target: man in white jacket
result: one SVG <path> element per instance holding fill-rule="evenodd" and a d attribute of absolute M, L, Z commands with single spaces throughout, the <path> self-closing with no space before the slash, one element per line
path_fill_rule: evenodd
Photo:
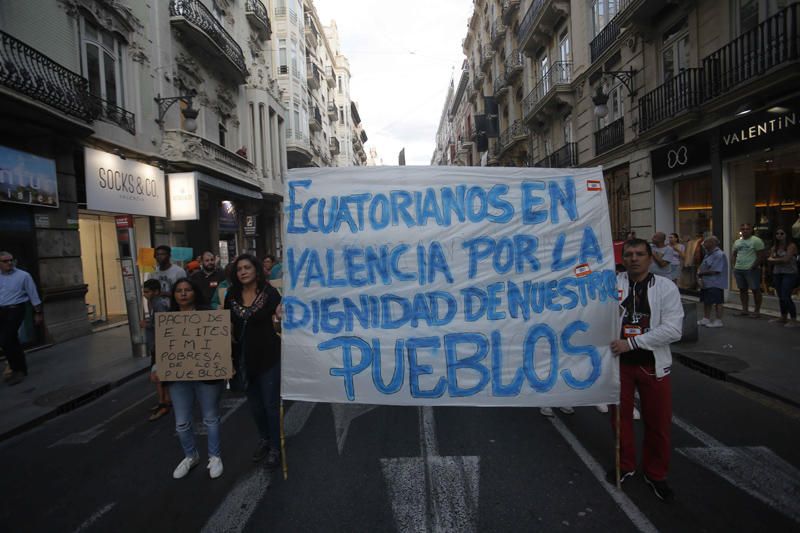
<path fill-rule="evenodd" d="M 621 482 L 635 474 L 636 460 L 633 426 L 634 392 L 638 390 L 641 402 L 641 413 L 645 428 L 642 464 L 645 481 L 662 501 L 672 501 L 673 493 L 666 482 L 671 451 L 670 432 L 671 428 L 672 406 L 670 373 L 672 361 L 669 345 L 681 339 L 683 310 L 677 286 L 668 279 L 648 272 L 654 257 L 649 244 L 641 239 L 632 239 L 623 245 L 623 263 L 627 271 L 617 277 L 622 312 L 620 338 L 611 343 L 612 352 L 620 357 L 620 410 Z M 609 481 L 616 483 L 616 472 L 609 473 Z M 617 419 L 612 412 L 612 425 Z"/>

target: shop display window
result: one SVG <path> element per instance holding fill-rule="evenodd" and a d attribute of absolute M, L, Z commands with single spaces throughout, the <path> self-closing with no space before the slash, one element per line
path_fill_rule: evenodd
<path fill-rule="evenodd" d="M 676 225 L 675 230 L 685 248 L 683 267 L 678 282 L 680 288 L 691 290 L 698 290 L 696 278 L 696 272 L 703 255 L 700 247 L 704 238 L 713 234 L 712 215 L 711 182 L 710 175 L 704 175 L 675 182 L 673 191 L 676 209 L 675 218 Z"/>

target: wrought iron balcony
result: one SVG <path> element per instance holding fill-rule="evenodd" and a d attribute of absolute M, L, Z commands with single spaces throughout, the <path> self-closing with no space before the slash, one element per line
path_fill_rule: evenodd
<path fill-rule="evenodd" d="M 526 139 L 529 134 L 529 130 L 521 120 L 515 120 L 508 128 L 501 133 L 497 141 L 498 153 L 501 153 L 510 148 L 515 144 Z"/>
<path fill-rule="evenodd" d="M 309 126 L 311 130 L 318 131 L 322 130 L 322 121 L 321 114 L 319 108 L 315 105 L 309 114 Z"/>
<path fill-rule="evenodd" d="M 520 0 L 504 0 L 502 7 L 502 19 L 505 24 L 510 25 L 514 14 L 519 10 Z"/>
<path fill-rule="evenodd" d="M 362 143 L 366 143 L 368 141 L 368 137 L 365 131 L 363 130 L 362 130 L 359 135 L 362 142 Z"/>
<path fill-rule="evenodd" d="M 734 89 L 747 83 L 777 67 L 789 65 L 800 60 L 800 34 L 798 20 L 800 16 L 800 4 L 793 3 L 703 59 L 704 81 L 704 98 L 711 99 L 724 95 Z"/>
<path fill-rule="evenodd" d="M 533 0 L 528 9 L 519 27 L 517 35 L 520 46 L 526 50 L 533 50 L 545 44 L 551 37 L 553 28 L 560 18 L 570 15 L 570 0 Z"/>
<path fill-rule="evenodd" d="M 90 98 L 93 117 L 102 119 L 116 124 L 133 135 L 136 135 L 135 120 L 135 115 L 125 109 L 94 95 L 90 95 Z"/>
<path fill-rule="evenodd" d="M 50 106 L 62 112 L 90 123 L 94 117 L 89 95 L 87 79 L 59 64 L 40 52 L 8 34 L 0 30 L 0 84 L 28 97 Z"/>
<path fill-rule="evenodd" d="M 491 40 L 492 44 L 495 49 L 499 49 L 503 43 L 506 33 L 506 27 L 501 21 L 497 20 L 492 24 L 491 31 Z"/>
<path fill-rule="evenodd" d="M 316 49 L 319 43 L 319 32 L 314 23 L 313 19 L 310 15 L 306 14 L 304 28 L 305 26 L 305 33 L 306 41 L 308 45 L 311 49 Z"/>
<path fill-rule="evenodd" d="M 590 54 L 592 63 L 598 60 L 605 51 L 611 47 L 620 35 L 620 27 L 618 23 L 618 19 L 615 17 L 600 31 L 590 43 Z"/>
<path fill-rule="evenodd" d="M 332 122 L 338 121 L 338 112 L 336 104 L 332 103 L 329 103 L 327 107 L 327 112 L 329 120 Z"/>
<path fill-rule="evenodd" d="M 307 77 L 307 81 L 310 88 L 315 89 L 319 89 L 320 87 L 321 77 L 319 69 L 315 64 L 311 62 L 306 62 L 307 67 L 306 71 Z"/>
<path fill-rule="evenodd" d="M 340 152 L 340 144 L 338 138 L 334 137 L 330 139 L 329 146 L 330 153 L 333 155 L 338 155 Z"/>
<path fill-rule="evenodd" d="M 161 155 L 174 162 L 195 165 L 213 170 L 219 173 L 235 177 L 241 180 L 257 184 L 257 175 L 254 165 L 247 158 L 235 153 L 216 143 L 198 135 L 182 130 L 165 130 L 161 147 Z"/>
<path fill-rule="evenodd" d="M 567 143 L 556 151 L 536 162 L 533 166 L 537 167 L 554 168 L 570 168 L 577 167 L 578 163 L 577 152 L 577 143 Z"/>
<path fill-rule="evenodd" d="M 558 91 L 565 92 L 571 92 L 571 62 L 556 62 L 545 73 L 531 92 L 527 95 L 523 101 L 523 108 L 526 119 L 532 118 L 543 106 L 549 102 L 551 97 Z"/>
<path fill-rule="evenodd" d="M 503 97 L 507 94 L 508 90 L 508 85 L 506 73 L 502 73 L 496 77 L 493 81 L 494 96 L 499 97 Z"/>
<path fill-rule="evenodd" d="M 686 69 L 639 99 L 639 131 L 643 132 L 667 120 L 699 107 L 703 101 L 702 78 L 703 69 Z"/>
<path fill-rule="evenodd" d="M 595 154 L 599 155 L 607 151 L 624 143 L 624 118 L 620 118 L 595 133 Z"/>
<path fill-rule="evenodd" d="M 245 8 L 246 16 L 250 22 L 257 31 L 260 37 L 265 40 L 269 40 L 272 32 L 271 25 L 267 10 L 261 0 L 246 0 Z"/>
<path fill-rule="evenodd" d="M 207 50 L 218 55 L 226 61 L 243 79 L 248 75 L 243 53 L 239 45 L 208 9 L 200 0 L 171 0 L 169 5 L 171 23 L 177 27 L 185 30 L 186 35 Z"/>
<path fill-rule="evenodd" d="M 523 55 L 519 50 L 514 50 L 505 58 L 505 73 L 510 83 L 518 75 L 522 72 L 524 64 Z"/>

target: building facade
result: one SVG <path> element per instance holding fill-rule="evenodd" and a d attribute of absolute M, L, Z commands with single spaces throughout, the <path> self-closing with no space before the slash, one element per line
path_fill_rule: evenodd
<path fill-rule="evenodd" d="M 150 7 L 137 1 L 64 0 L 42 3 L 10 0 L 0 4 L 0 34 L 4 61 L 0 71 L 0 153 L 3 169 L 0 243 L 20 259 L 20 266 L 32 272 L 44 296 L 46 330 L 32 333 L 32 340 L 57 342 L 89 331 L 91 323 L 125 315 L 131 272 L 125 268 L 125 257 L 136 257 L 136 250 L 168 243 L 192 257 L 207 249 L 220 254 L 224 263 L 245 250 L 280 252 L 280 206 L 287 163 L 285 138 L 287 115 L 276 80 L 270 7 L 259 0 L 169 0 Z M 123 242 L 115 216 L 127 215 L 135 230 L 136 243 Z M 189 199 L 190 213 L 177 214 L 177 202 Z M 176 174 L 187 180 L 178 188 Z"/>
<path fill-rule="evenodd" d="M 623 238 L 629 230 L 648 239 L 654 231 L 677 232 L 690 250 L 696 247 L 699 235 L 717 234 L 729 251 L 742 222 L 750 222 L 769 246 L 776 227 L 797 228 L 795 238 L 800 238 L 800 161 L 797 157 L 800 36 L 798 25 L 800 5 L 794 0 L 516 0 L 477 0 L 463 44 L 466 59 L 464 92 L 471 107 L 458 119 L 454 113 L 442 118 L 470 135 L 463 159 L 477 165 L 565 167 L 601 166 L 604 172 L 614 238 Z M 693 263 L 689 260 L 680 284 L 685 289 L 694 289 Z M 473 131 L 468 129 L 463 115 L 472 116 Z M 458 154 L 458 133 L 452 138 Z"/>

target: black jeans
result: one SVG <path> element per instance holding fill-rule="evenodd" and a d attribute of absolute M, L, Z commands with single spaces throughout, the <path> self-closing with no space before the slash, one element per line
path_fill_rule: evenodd
<path fill-rule="evenodd" d="M 11 369 L 14 371 L 20 371 L 27 374 L 27 367 L 25 359 L 25 355 L 18 338 L 18 331 L 24 319 L 25 311 L 25 304 L 0 308 L 0 345 Z"/>
<path fill-rule="evenodd" d="M 254 420 L 261 438 L 270 442 L 270 446 L 274 448 L 280 448 L 280 363 L 276 363 L 273 367 L 256 376 L 250 376 L 247 391 L 247 399 Z"/>

